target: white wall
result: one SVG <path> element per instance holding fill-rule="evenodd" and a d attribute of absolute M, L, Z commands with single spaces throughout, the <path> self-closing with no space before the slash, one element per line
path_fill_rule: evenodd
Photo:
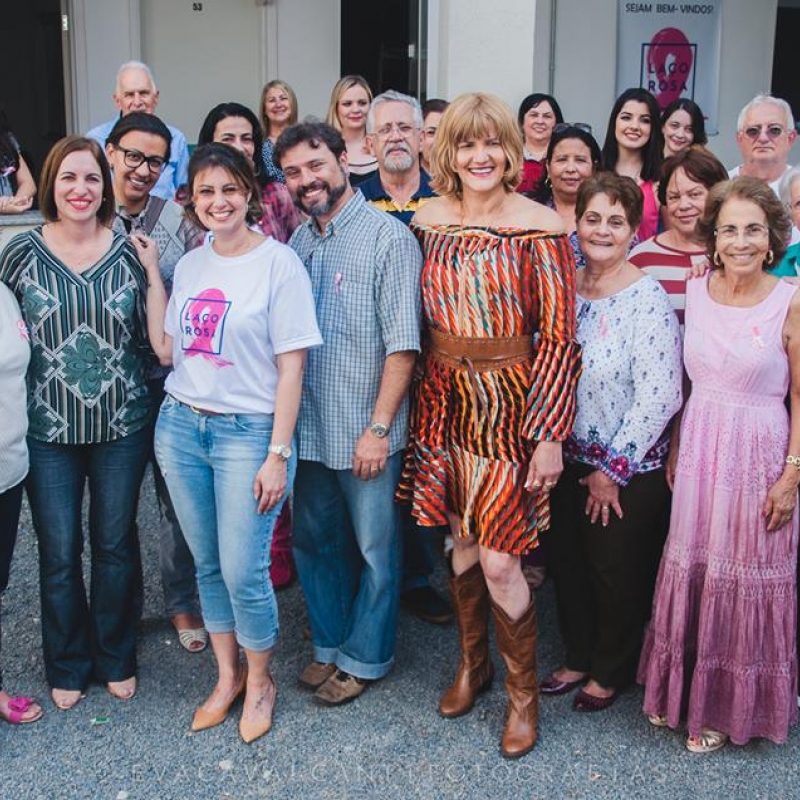
<path fill-rule="evenodd" d="M 533 51 L 537 0 L 506 0 L 491 2 L 484 0 L 439 0 L 438 42 L 429 42 L 429 57 L 438 59 L 434 72 L 437 77 L 436 84 L 428 86 L 428 95 L 452 99 L 459 94 L 468 91 L 487 91 L 498 95 L 515 108 L 526 94 L 530 93 L 533 76 Z"/>
<path fill-rule="evenodd" d="M 200 127 L 208 111 L 220 102 L 237 101 L 256 110 L 265 73 L 265 57 L 262 32 L 264 9 L 251 0 L 201 0 L 202 11 L 193 10 L 194 3 L 187 0 L 141 0 L 142 40 L 142 59 L 154 70 L 160 94 L 157 114 L 185 134 L 189 142 L 196 142 Z"/>
<path fill-rule="evenodd" d="M 329 104 L 331 89 L 340 76 L 340 0 L 274 0 L 277 23 L 276 45 L 277 49 L 276 74 L 270 74 L 269 79 L 280 78 L 290 84 L 298 97 L 300 119 L 309 114 L 324 119 Z M 379 1 L 375 9 L 379 14 Z"/>
<path fill-rule="evenodd" d="M 68 10 L 71 28 L 71 54 L 73 69 L 74 124 L 75 132 L 82 133 L 95 125 L 111 118 L 116 111 L 112 99 L 116 75 L 119 65 L 125 61 L 140 58 L 140 25 L 138 0 L 69 0 Z"/>

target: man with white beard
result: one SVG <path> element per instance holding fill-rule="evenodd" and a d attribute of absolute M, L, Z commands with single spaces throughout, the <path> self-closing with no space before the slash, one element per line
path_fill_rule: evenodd
<path fill-rule="evenodd" d="M 419 157 L 422 127 L 422 112 L 417 100 L 405 94 L 390 90 L 375 97 L 369 110 L 366 127 L 368 142 L 378 162 L 378 172 L 358 187 L 371 205 L 391 214 L 407 225 L 418 208 L 435 195 L 429 184 L 427 175 L 420 170 Z"/>

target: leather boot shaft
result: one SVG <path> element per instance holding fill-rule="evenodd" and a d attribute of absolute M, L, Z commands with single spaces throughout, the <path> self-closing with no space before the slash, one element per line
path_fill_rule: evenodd
<path fill-rule="evenodd" d="M 533 748 L 537 740 L 539 695 L 536 668 L 537 621 L 533 595 L 530 604 L 518 620 L 512 621 L 500 607 L 492 602 L 498 648 L 506 666 L 507 673 L 505 683 L 508 699 L 506 721 L 501 740 L 501 753 L 508 758 L 516 758 L 526 754 Z"/>
<path fill-rule="evenodd" d="M 475 564 L 465 572 L 450 579 L 449 583 L 460 640 L 461 660 L 453 682 L 440 699 L 439 711 L 442 716 L 450 718 L 464 715 L 471 710 L 478 694 L 490 687 L 494 672 L 490 659 L 488 629 L 490 604 L 488 591 L 480 564 Z"/>

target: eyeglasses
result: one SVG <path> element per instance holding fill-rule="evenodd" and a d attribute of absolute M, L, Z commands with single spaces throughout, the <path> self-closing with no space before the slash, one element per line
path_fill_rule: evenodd
<path fill-rule="evenodd" d="M 572 123 L 558 123 L 554 128 L 554 133 L 560 133 L 572 129 L 576 129 L 591 134 L 592 132 L 592 126 L 586 123 L 580 122 L 576 122 Z"/>
<path fill-rule="evenodd" d="M 390 123 L 382 126 L 376 130 L 376 134 L 381 138 L 386 138 L 390 136 L 395 129 L 404 138 L 408 138 L 418 129 L 413 125 L 406 123 Z"/>
<path fill-rule="evenodd" d="M 146 163 L 150 172 L 156 174 L 160 173 L 163 169 L 166 163 L 166 159 L 159 156 L 145 156 L 141 151 L 124 148 L 118 145 L 114 145 L 115 149 L 123 153 L 123 159 L 126 166 L 133 169 L 138 168 L 142 163 Z"/>
<path fill-rule="evenodd" d="M 787 129 L 778 124 L 766 124 L 764 125 L 753 125 L 743 129 L 742 133 L 752 141 L 756 141 L 761 135 L 763 130 L 769 140 L 773 141 L 781 137 Z"/>
<path fill-rule="evenodd" d="M 756 223 L 751 223 L 742 228 L 735 225 L 725 225 L 715 229 L 715 235 L 719 240 L 726 241 L 731 241 L 739 238 L 741 233 L 747 242 L 759 241 L 768 235 L 768 230 L 766 226 Z"/>

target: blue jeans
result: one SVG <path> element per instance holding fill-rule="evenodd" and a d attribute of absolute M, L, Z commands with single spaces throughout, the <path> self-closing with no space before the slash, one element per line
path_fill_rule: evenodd
<path fill-rule="evenodd" d="M 295 562 L 304 592 L 312 631 L 315 661 L 334 663 L 341 669 L 362 679 L 379 679 L 389 672 L 394 662 L 400 570 L 399 516 L 394 496 L 401 469 L 402 453 L 397 453 L 388 459 L 386 470 L 376 480 L 364 481 L 354 476 L 350 470 L 332 470 L 317 462 L 303 460 L 299 464 L 295 486 L 293 543 Z"/>
<path fill-rule="evenodd" d="M 135 599 L 137 552 L 136 541 L 132 533 L 138 493 L 148 454 L 149 438 L 147 427 L 120 439 L 96 444 L 72 445 L 42 442 L 29 437 L 30 468 L 27 489 L 39 547 L 43 645 L 46 676 L 52 688 L 84 690 L 93 676 L 101 682 L 118 681 L 132 677 L 136 670 L 136 624 Z M 91 584 L 88 604 L 83 578 L 82 559 L 83 546 L 82 509 L 84 485 L 89 478 L 89 536 L 91 547 Z"/>
<path fill-rule="evenodd" d="M 167 395 L 161 407 L 156 427 L 155 452 L 184 535 L 194 558 L 203 617 L 206 628 L 212 633 L 235 633 L 241 647 L 259 652 L 274 646 L 278 633 L 278 609 L 269 573 L 271 539 L 274 526 L 285 498 L 266 513 L 259 515 L 253 493 L 253 479 L 267 457 L 272 434 L 273 416 L 264 414 L 201 415 Z M 288 465 L 288 495 L 294 476 L 297 461 L 294 455 Z"/>

